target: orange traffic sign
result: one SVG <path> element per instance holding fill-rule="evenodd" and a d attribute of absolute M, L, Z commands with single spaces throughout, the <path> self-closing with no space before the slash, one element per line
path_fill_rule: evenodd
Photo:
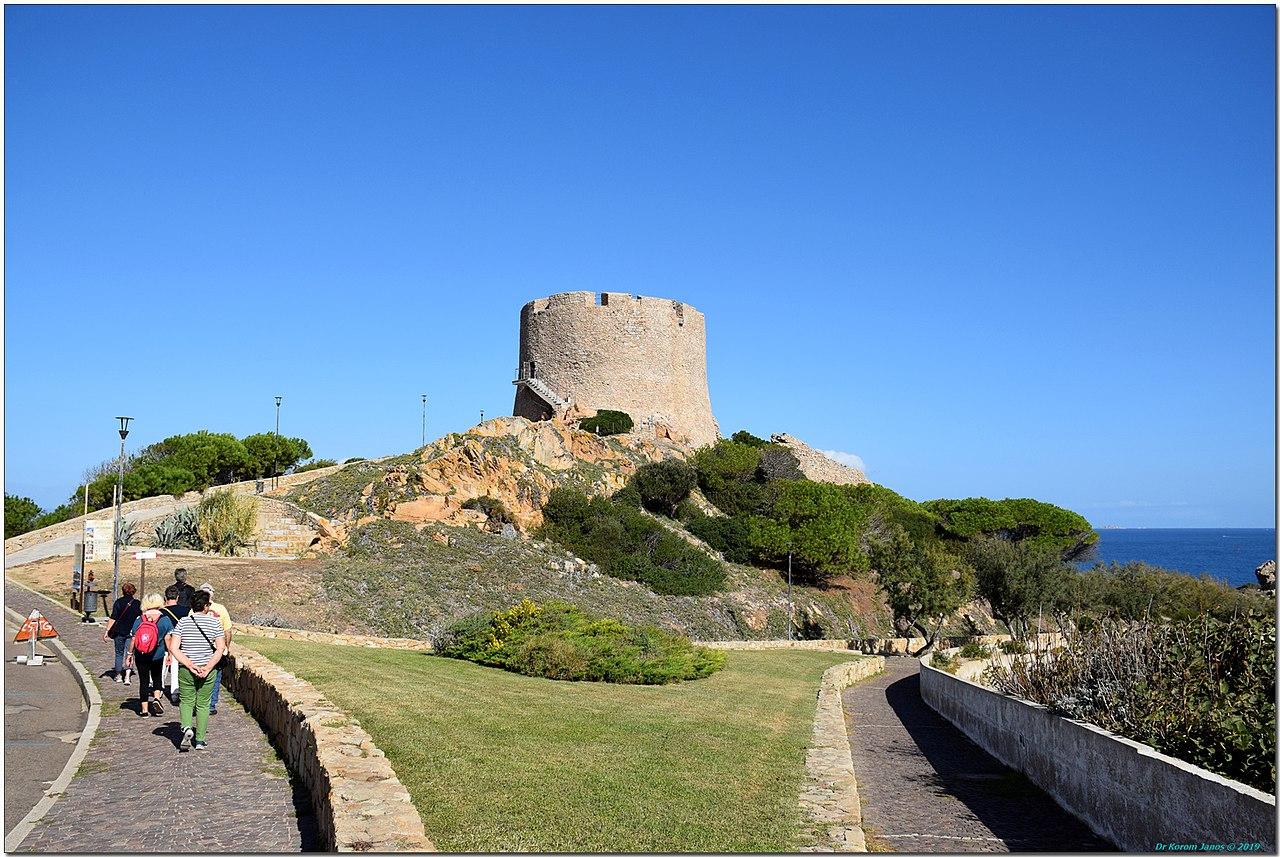
<path fill-rule="evenodd" d="M 49 621 L 37 610 L 33 610 L 30 615 L 24 622 L 14 639 L 14 643 L 30 640 L 34 631 L 36 640 L 40 640 L 58 637 L 58 634 Z"/>

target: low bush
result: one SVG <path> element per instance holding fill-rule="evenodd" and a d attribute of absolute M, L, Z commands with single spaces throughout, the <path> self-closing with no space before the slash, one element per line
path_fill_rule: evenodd
<path fill-rule="evenodd" d="M 203 498 L 196 508 L 197 529 L 203 550 L 226 555 L 233 555 L 253 543 L 256 530 L 257 507 L 252 498 L 238 496 L 229 490 L 214 491 Z"/>
<path fill-rule="evenodd" d="M 627 413 L 607 409 L 598 411 L 595 416 L 581 420 L 579 424 L 579 429 L 604 436 L 627 433 L 635 426 L 632 419 Z"/>
<path fill-rule="evenodd" d="M 694 646 L 689 640 L 652 626 L 634 625 L 589 614 L 567 603 L 554 601 L 542 605 L 526 600 L 505 611 L 480 614 L 455 623 L 435 641 L 437 653 L 523 674 L 558 680 L 597 681 L 631 684 L 663 684 L 705 677 L 725 666 L 725 653 Z"/>
<path fill-rule="evenodd" d="M 1260 612 L 1222 621 L 1205 615 L 1194 621 L 1175 623 L 1098 620 L 1089 630 L 1072 633 L 1052 657 L 1038 657 L 989 668 L 984 678 L 997 690 L 1049 706 L 1067 716 L 1086 721 L 1222 775 L 1274 794 L 1276 782 L 1276 625 L 1273 614 Z"/>
<path fill-rule="evenodd" d="M 368 460 L 364 457 L 352 457 L 347 459 L 342 462 L 344 464 L 348 464 Z"/>
<path fill-rule="evenodd" d="M 709 516 L 695 510 L 684 518 L 684 525 L 688 531 L 722 554 L 727 561 L 735 563 L 748 563 L 751 559 L 751 534 L 749 520 L 746 516 Z"/>
<path fill-rule="evenodd" d="M 686 462 L 673 459 L 647 463 L 639 467 L 629 482 L 629 486 L 634 486 L 645 508 L 653 512 L 674 518 L 678 506 L 687 498 L 697 482 L 697 474 L 694 468 Z"/>
<path fill-rule="evenodd" d="M 977 641 L 969 640 L 959 650 L 959 656 L 964 659 L 973 660 L 984 659 L 990 656 L 991 650 Z"/>
<path fill-rule="evenodd" d="M 602 571 L 615 577 L 643 582 L 657 593 L 664 595 L 707 595 L 721 588 L 726 577 L 723 565 L 626 502 L 598 497 L 591 498 L 576 489 L 556 488 L 543 508 L 544 522 L 538 536 L 561 544 L 599 565 Z"/>
<path fill-rule="evenodd" d="M 930 662 L 933 667 L 953 673 L 958 665 L 958 661 L 946 652 L 941 650 L 934 653 Z"/>
<path fill-rule="evenodd" d="M 462 508 L 481 511 L 488 517 L 490 521 L 499 524 L 514 523 L 514 519 L 510 514 L 500 499 L 486 495 L 478 497 L 471 498 L 463 502 Z"/>
<path fill-rule="evenodd" d="M 1028 647 L 1022 640 L 1014 639 L 1000 642 L 999 647 L 1002 652 L 1006 654 L 1028 654 Z"/>

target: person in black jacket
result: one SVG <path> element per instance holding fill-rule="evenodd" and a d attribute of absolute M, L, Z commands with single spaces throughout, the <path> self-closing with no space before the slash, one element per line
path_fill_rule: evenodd
<path fill-rule="evenodd" d="M 175 579 L 179 592 L 177 598 L 177 606 L 184 608 L 189 608 L 191 603 L 191 597 L 196 589 L 185 581 L 187 572 L 185 568 L 177 568 L 175 571 Z"/>
<path fill-rule="evenodd" d="M 114 641 L 115 657 L 113 675 L 114 681 L 130 684 L 130 670 L 125 668 L 125 655 L 128 650 L 134 621 L 141 615 L 140 602 L 135 598 L 136 588 L 132 583 L 126 582 L 121 587 L 122 595 L 115 601 L 103 635 L 104 642 L 110 639 Z"/>

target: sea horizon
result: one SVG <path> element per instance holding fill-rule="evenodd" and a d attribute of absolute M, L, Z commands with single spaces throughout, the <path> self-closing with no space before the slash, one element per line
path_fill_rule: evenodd
<path fill-rule="evenodd" d="M 1078 568 L 1087 569 L 1098 563 L 1125 563 L 1139 561 L 1168 570 L 1193 576 L 1208 575 L 1235 587 L 1257 582 L 1255 569 L 1267 561 L 1276 559 L 1276 527 L 1115 527 L 1095 526 L 1099 539 L 1092 558 L 1076 564 Z"/>

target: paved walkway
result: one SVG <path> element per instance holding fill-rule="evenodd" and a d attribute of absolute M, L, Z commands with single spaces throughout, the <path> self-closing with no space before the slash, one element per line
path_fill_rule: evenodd
<path fill-rule="evenodd" d="M 71 666 L 63 661 L 47 643 L 37 643 L 37 653 L 46 655 L 45 665 L 30 667 L 15 664 L 15 656 L 30 654 L 30 643 L 11 643 L 21 624 L 6 614 L 4 624 L 6 669 L 4 675 L 4 832 L 6 836 L 42 798 L 45 791 L 61 773 L 77 742 L 86 720 L 87 710 L 83 693 Z"/>
<path fill-rule="evenodd" d="M 314 819 L 306 792 L 294 788 L 256 721 L 224 692 L 218 714 L 210 719 L 207 752 L 177 751 L 180 732 L 176 706 L 167 705 L 162 717 L 139 717 L 136 680 L 129 688 L 106 677 L 113 664 L 112 648 L 101 640 L 102 625 L 84 625 L 43 598 L 5 582 L 5 604 L 23 615 L 35 607 L 50 617 L 62 640 L 97 678 L 103 701 L 101 726 L 86 758 L 63 796 L 19 847 L 20 851 L 55 852 L 293 852 L 315 849 Z"/>
<path fill-rule="evenodd" d="M 925 704 L 919 695 L 918 660 L 907 657 L 887 657 L 885 674 L 845 690 L 844 703 L 869 845 L 880 844 L 897 851 L 925 852 L 1082 851 L 1115 850 L 1033 784 L 987 754 Z"/>

